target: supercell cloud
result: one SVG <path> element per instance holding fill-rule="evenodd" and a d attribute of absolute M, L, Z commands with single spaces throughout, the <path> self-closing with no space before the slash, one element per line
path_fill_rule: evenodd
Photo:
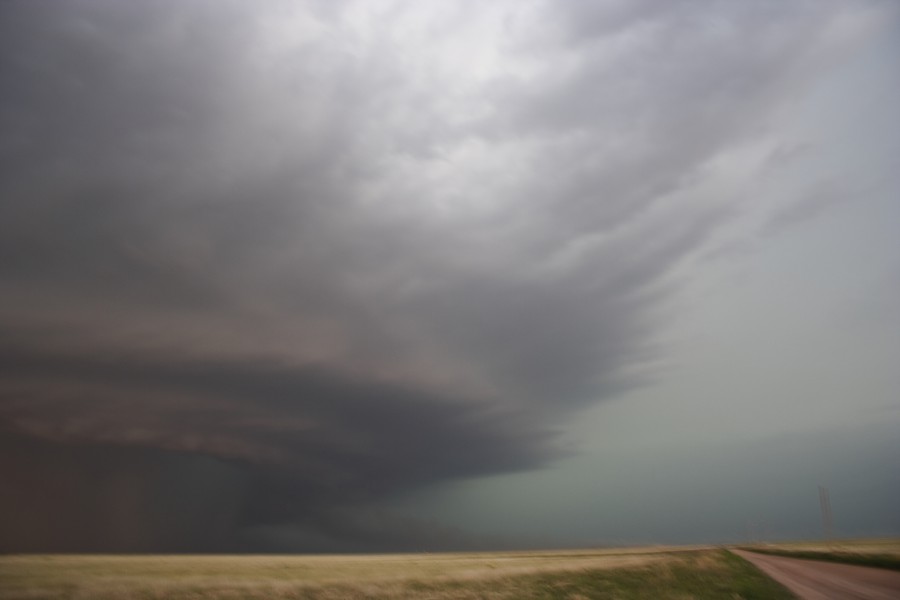
<path fill-rule="evenodd" d="M 462 533 L 373 512 L 380 500 L 447 481 L 538 468 L 574 450 L 561 432 L 579 411 L 655 378 L 666 356 L 659 340 L 686 272 L 728 236 L 749 157 L 783 150 L 770 125 L 797 88 L 871 19 L 866 4 L 787 2 L 213 2 L 5 2 L 0 9 L 0 438 L 6 492 L 0 503 L 1 550 L 114 550 L 381 549 L 465 546 Z"/>

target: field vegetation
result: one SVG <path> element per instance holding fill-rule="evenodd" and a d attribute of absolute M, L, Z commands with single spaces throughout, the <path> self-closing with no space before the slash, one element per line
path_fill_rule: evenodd
<path fill-rule="evenodd" d="M 29 555 L 0 557 L 0 599 L 45 600 L 68 599 L 126 600 L 187 599 L 362 599 L 373 600 L 406 598 L 515 600 L 522 599 L 650 598 L 671 599 L 776 599 L 793 597 L 745 561 L 723 549 L 695 549 L 647 548 L 638 550 L 341 556 L 89 556 Z"/>
<path fill-rule="evenodd" d="M 900 539 L 881 539 L 879 540 L 839 540 L 831 542 L 796 542 L 773 544 L 763 544 L 744 547 L 745 549 L 765 554 L 805 559 L 818 560 L 896 570 L 900 570 Z"/>

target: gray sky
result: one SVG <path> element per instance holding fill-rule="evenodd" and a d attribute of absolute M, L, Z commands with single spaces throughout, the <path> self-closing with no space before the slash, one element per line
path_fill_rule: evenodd
<path fill-rule="evenodd" d="M 839 534 L 900 534 L 900 398 L 900 245 L 900 119 L 900 13 L 893 2 L 203 2 L 98 2 L 7 2 L 0 6 L 0 457 L 10 492 L 0 499 L 0 550 L 364 551 L 622 543 L 730 541 L 757 535 L 786 538 L 820 536 L 817 484 L 829 487 Z"/>

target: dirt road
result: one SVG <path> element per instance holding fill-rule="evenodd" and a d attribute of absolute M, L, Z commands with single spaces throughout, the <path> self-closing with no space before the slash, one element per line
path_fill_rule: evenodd
<path fill-rule="evenodd" d="M 794 593 L 803 600 L 841 600 L 845 599 L 866 600 L 900 600 L 900 572 L 859 566 L 765 555 L 737 550 L 731 551 L 751 562 L 768 575 L 790 589 Z"/>

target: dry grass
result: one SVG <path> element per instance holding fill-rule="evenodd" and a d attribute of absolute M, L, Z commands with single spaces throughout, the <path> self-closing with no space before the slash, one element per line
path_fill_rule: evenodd
<path fill-rule="evenodd" d="M 798 542 L 767 544 L 760 544 L 745 547 L 762 553 L 796 558 L 827 561 L 895 570 L 900 570 L 900 539 L 871 539 L 869 540 L 837 540 L 829 542 L 822 541 L 812 542 Z"/>
<path fill-rule="evenodd" d="M 862 554 L 882 554 L 893 555 L 900 558 L 900 538 L 882 538 L 880 539 L 839 539 L 831 541 L 803 541 L 757 544 L 758 547 L 792 551 L 833 552 L 844 552 Z"/>
<path fill-rule="evenodd" d="M 63 598 L 75 600 L 226 599 L 372 599 L 425 598 L 435 600 L 478 598 L 496 600 L 534 598 L 738 597 L 730 595 L 701 596 L 684 590 L 728 588 L 730 577 L 745 567 L 733 561 L 740 560 L 717 549 L 678 551 L 671 548 L 649 548 L 641 549 L 593 551 L 338 556 L 0 556 L 0 599 L 54 600 Z M 641 590 L 652 590 L 646 597 Z"/>

